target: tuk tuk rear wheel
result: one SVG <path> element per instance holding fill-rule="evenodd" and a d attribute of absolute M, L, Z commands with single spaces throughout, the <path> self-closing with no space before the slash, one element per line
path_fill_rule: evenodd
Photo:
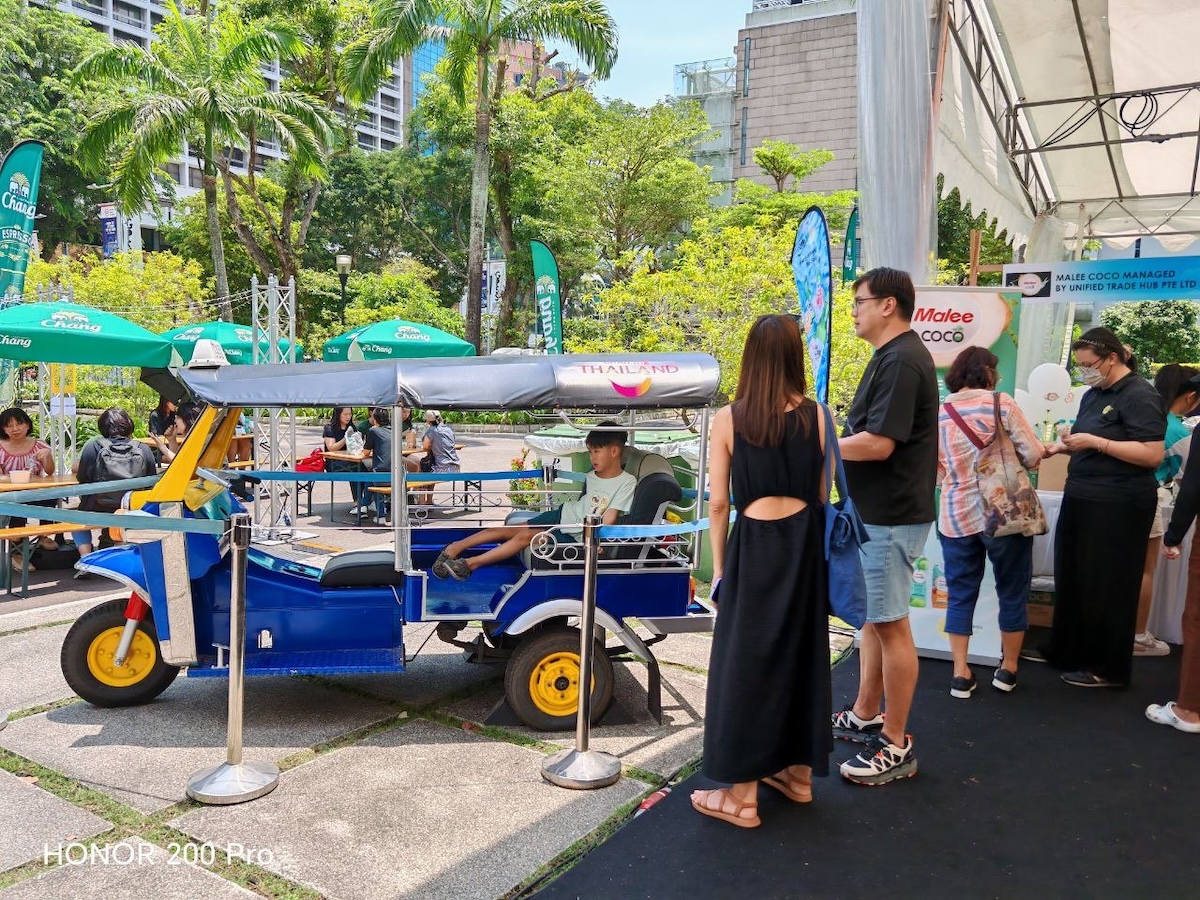
<path fill-rule="evenodd" d="M 522 640 L 509 660 L 505 675 L 505 697 L 517 717 L 528 726 L 542 731 L 560 731 L 574 729 L 578 712 L 580 669 L 580 636 L 577 628 L 558 626 L 544 630 Z M 614 682 L 613 665 L 601 641 L 596 640 L 593 653 L 590 719 L 594 725 L 605 713 L 612 702 Z"/>
<path fill-rule="evenodd" d="M 118 707 L 138 705 L 148 702 L 163 692 L 177 677 L 180 668 L 163 662 L 153 621 L 149 615 L 139 623 L 126 661 L 118 668 L 111 662 L 126 623 L 125 612 L 127 601 L 118 599 L 105 602 L 84 613 L 69 630 L 62 647 L 60 662 L 63 674 L 70 687 L 80 697 L 98 707 Z"/>

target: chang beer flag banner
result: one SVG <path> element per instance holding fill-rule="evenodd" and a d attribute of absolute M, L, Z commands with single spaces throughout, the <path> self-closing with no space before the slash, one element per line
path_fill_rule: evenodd
<path fill-rule="evenodd" d="M 821 402 L 827 402 L 828 395 L 831 345 L 831 313 L 832 279 L 830 244 L 827 224 L 821 209 L 812 206 L 803 217 L 798 227 L 791 259 L 798 295 L 800 313 L 814 377 L 814 395 Z"/>
<path fill-rule="evenodd" d="M 555 258 L 547 245 L 540 241 L 534 240 L 531 245 L 538 317 L 543 335 L 547 354 L 563 354 L 562 314 L 559 272 Z"/>
<path fill-rule="evenodd" d="M 857 204 L 853 209 L 848 220 L 843 251 L 842 278 L 843 282 L 852 282 L 856 279 L 859 262 L 859 247 L 857 235 L 859 214 Z"/>
<path fill-rule="evenodd" d="M 0 295 L 5 303 L 17 302 L 22 295 L 27 264 L 34 241 L 34 226 L 44 146 L 40 141 L 23 141 L 12 148 L 6 156 L 0 170 Z"/>

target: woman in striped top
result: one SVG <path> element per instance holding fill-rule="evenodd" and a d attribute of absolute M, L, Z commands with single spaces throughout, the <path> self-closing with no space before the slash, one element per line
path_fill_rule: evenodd
<path fill-rule="evenodd" d="M 1007 693 L 1015 688 L 1019 654 L 1027 625 L 1026 611 L 1032 574 L 1033 538 L 1018 534 L 990 538 L 985 533 L 984 505 L 975 471 L 980 451 L 942 406 L 938 422 L 939 446 L 938 469 L 941 493 L 938 530 L 944 558 L 948 600 L 945 629 L 950 642 L 954 666 L 951 688 L 952 697 L 969 698 L 977 683 L 967 663 L 969 640 L 973 627 L 973 616 L 987 559 L 991 559 L 1000 606 L 999 615 L 1003 660 L 993 674 L 992 686 Z M 957 357 L 944 378 L 952 393 L 945 400 L 982 441 L 989 443 L 996 430 L 996 394 L 998 358 L 986 348 L 968 347 Z M 1010 395 L 999 393 L 999 418 L 1025 468 L 1036 469 L 1045 452 L 1044 446 Z"/>

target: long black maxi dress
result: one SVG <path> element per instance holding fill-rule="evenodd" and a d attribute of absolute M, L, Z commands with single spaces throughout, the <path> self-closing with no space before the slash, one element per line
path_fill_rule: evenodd
<path fill-rule="evenodd" d="M 811 765 L 814 775 L 827 776 L 832 745 L 827 569 L 823 551 L 824 511 L 819 491 L 823 456 L 816 416 L 819 406 L 808 400 L 788 414 L 784 442 L 778 447 L 756 447 L 735 433 L 731 467 L 733 501 L 743 510 L 759 497 L 788 496 L 806 501 L 806 509 L 778 520 L 760 520 L 738 514 L 728 539 L 708 677 L 703 772 L 717 782 L 745 782 L 772 775 L 790 765 Z"/>

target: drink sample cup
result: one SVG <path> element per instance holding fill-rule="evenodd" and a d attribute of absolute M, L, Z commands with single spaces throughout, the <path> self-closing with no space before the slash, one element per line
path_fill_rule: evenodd
<path fill-rule="evenodd" d="M 1057 432 L 1060 442 L 1070 435 L 1071 431 L 1071 426 L 1067 423 L 1060 423 L 1057 427 Z"/>
<path fill-rule="evenodd" d="M 10 479 L 13 484 L 22 484 L 29 483 L 32 473 L 28 470 L 13 470 L 10 474 Z"/>

